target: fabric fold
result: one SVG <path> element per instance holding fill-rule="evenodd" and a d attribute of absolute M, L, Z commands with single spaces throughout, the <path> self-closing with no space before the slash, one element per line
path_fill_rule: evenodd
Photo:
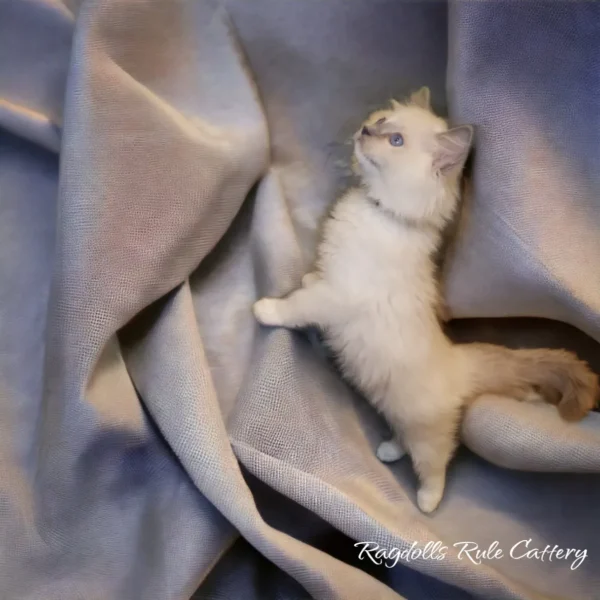
<path fill-rule="evenodd" d="M 600 319 L 598 261 L 600 10 L 593 2 L 495 2 L 364 0 L 227 0 L 87 0 L 81 1 L 7 0 L 0 7 L 0 597 L 24 599 L 174 600 L 228 598 L 251 600 L 376 600 L 402 598 L 565 600 L 597 597 L 599 544 L 594 526 L 600 494 L 600 442 L 597 413 L 578 424 L 562 423 L 553 408 L 496 397 L 481 398 L 467 413 L 462 432 L 464 444 L 449 468 L 446 495 L 437 513 L 424 517 L 415 506 L 415 478 L 408 457 L 390 466 L 378 463 L 373 449 L 389 432 L 380 418 L 344 381 L 313 333 L 267 330 L 257 325 L 250 307 L 259 296 L 285 293 L 297 285 L 314 254 L 319 222 L 348 178 L 349 137 L 369 110 L 428 84 L 436 110 L 477 128 L 471 195 L 444 273 L 449 304 L 455 317 L 533 316 L 567 322 L 588 334 L 585 358 L 596 354 Z M 421 550 L 436 541 L 446 548 L 443 558 L 403 558 L 393 569 L 359 554 L 359 542 L 373 542 L 383 551 Z M 544 345 L 557 324 L 522 321 L 528 346 Z M 506 334 L 501 342 L 519 346 L 523 339 L 497 318 L 492 329 Z M 545 548 L 570 549 L 583 559 L 546 559 Z M 559 345 L 578 349 L 577 336 L 564 330 Z"/>

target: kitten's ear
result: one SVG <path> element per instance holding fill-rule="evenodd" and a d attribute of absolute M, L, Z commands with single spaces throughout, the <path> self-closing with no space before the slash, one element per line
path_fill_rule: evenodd
<path fill-rule="evenodd" d="M 403 105 L 401 103 L 394 99 L 392 99 L 390 100 L 391 108 L 394 110 L 399 108 Z"/>
<path fill-rule="evenodd" d="M 411 104 L 413 104 L 427 110 L 431 110 L 431 96 L 430 91 L 428 87 L 424 86 L 417 91 L 412 94 L 411 95 L 409 100 Z"/>
<path fill-rule="evenodd" d="M 468 125 L 462 125 L 436 135 L 436 146 L 433 157 L 433 168 L 445 175 L 455 171 L 460 171 L 463 167 L 469 153 L 472 141 L 474 129 Z"/>

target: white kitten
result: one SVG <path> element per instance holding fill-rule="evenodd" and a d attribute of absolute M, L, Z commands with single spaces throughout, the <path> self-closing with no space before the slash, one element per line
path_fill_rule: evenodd
<path fill-rule="evenodd" d="M 594 405 L 598 389 L 597 377 L 572 354 L 558 350 L 513 350 L 485 344 L 454 345 L 445 335 L 438 320 L 440 301 L 432 256 L 441 242 L 441 231 L 457 209 L 461 173 L 470 148 L 472 129 L 466 125 L 449 130 L 445 121 L 430 112 L 428 88 L 421 89 L 405 105 L 394 101 L 391 109 L 375 112 L 355 136 L 354 159 L 363 186 L 349 190 L 337 203 L 325 223 L 315 270 L 303 277 L 302 287 L 283 299 L 262 299 L 253 306 L 257 319 L 265 325 L 297 328 L 315 324 L 323 330 L 327 342 L 338 357 L 344 372 L 387 419 L 409 453 L 420 481 L 417 499 L 421 511 L 430 512 L 437 507 L 443 495 L 446 469 L 457 442 L 457 428 L 466 402 L 483 393 L 507 393 L 524 400 L 538 390 L 546 400 L 555 403 L 566 419 L 582 418 Z M 383 460 L 395 460 L 402 454 L 397 444 L 385 441 L 378 453 Z"/>

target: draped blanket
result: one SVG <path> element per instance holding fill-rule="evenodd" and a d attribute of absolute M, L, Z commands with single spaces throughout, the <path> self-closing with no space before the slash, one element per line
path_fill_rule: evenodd
<path fill-rule="evenodd" d="M 600 320 L 600 3 L 581 1 L 228 0 L 0 0 L 0 598 L 7 600 L 388 600 L 397 599 L 587 600 L 600 598 L 600 417 L 595 413 L 578 425 L 562 423 L 553 407 L 521 404 L 508 398 L 482 397 L 467 414 L 462 433 L 464 445 L 451 465 L 445 499 L 433 516 L 422 515 L 415 506 L 415 480 L 408 457 L 390 466 L 378 463 L 373 450 L 388 432 L 372 408 L 343 382 L 313 334 L 259 328 L 249 309 L 258 296 L 284 294 L 297 286 L 313 255 L 317 225 L 343 183 L 348 138 L 369 111 L 424 85 L 430 86 L 436 111 L 477 127 L 471 189 L 444 271 L 445 291 L 457 338 L 499 339 L 509 345 L 566 345 L 599 366 Z M 543 321 L 508 321 L 496 317 L 541 317 Z"/>

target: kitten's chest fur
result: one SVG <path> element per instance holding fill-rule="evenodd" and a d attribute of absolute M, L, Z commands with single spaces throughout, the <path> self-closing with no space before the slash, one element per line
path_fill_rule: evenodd
<path fill-rule="evenodd" d="M 391 216 L 377 209 L 355 189 L 339 202 L 325 226 L 323 239 L 319 249 L 318 270 L 333 292 L 332 314 L 324 336 L 346 375 L 377 404 L 393 389 L 401 386 L 412 395 L 418 392 L 420 382 L 431 366 L 444 360 L 448 345 L 439 326 L 436 311 L 438 296 L 431 253 L 435 248 L 435 240 L 422 231 L 408 229 Z"/>
<path fill-rule="evenodd" d="M 362 190 L 352 190 L 338 202 L 325 226 L 323 239 L 319 249 L 318 267 L 323 276 L 337 293 L 339 302 L 351 309 L 376 313 L 394 321 L 395 326 L 401 326 L 403 321 L 415 318 L 423 320 L 434 314 L 438 296 L 435 268 L 432 255 L 436 248 L 437 236 L 406 225 L 389 214 L 373 205 L 363 194 Z"/>

